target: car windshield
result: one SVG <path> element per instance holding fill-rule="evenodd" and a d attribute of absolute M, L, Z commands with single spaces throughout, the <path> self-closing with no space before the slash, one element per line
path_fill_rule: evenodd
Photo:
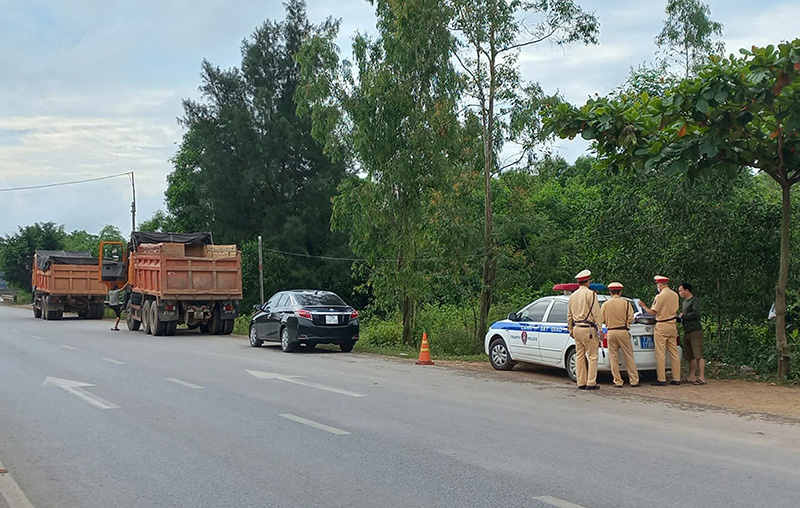
<path fill-rule="evenodd" d="M 322 306 L 331 305 L 342 306 L 347 304 L 336 294 L 327 292 L 316 292 L 314 293 L 305 293 L 295 294 L 296 297 L 300 304 L 306 306 Z"/>

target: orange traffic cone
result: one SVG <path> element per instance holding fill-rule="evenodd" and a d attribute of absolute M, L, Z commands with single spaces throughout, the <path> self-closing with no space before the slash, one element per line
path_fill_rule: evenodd
<path fill-rule="evenodd" d="M 434 365 L 434 361 L 431 361 L 429 348 L 427 336 L 427 333 L 423 333 L 422 343 L 421 346 L 419 358 L 417 362 L 414 362 L 418 365 Z"/>

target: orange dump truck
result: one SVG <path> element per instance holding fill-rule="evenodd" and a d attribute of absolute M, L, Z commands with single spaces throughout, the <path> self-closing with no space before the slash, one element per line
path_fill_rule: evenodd
<path fill-rule="evenodd" d="M 64 312 L 76 312 L 81 318 L 102 319 L 104 312 L 104 301 L 108 288 L 98 280 L 98 260 L 89 251 L 59 251 L 37 250 L 34 255 L 32 274 L 33 311 L 36 318 L 42 317 L 47 320 L 57 320 L 62 318 Z"/>
<path fill-rule="evenodd" d="M 233 330 L 234 320 L 238 315 L 242 291 L 241 252 L 233 245 L 214 245 L 210 233 L 195 233 L 189 234 L 134 232 L 128 245 L 127 280 L 130 293 L 127 308 L 127 327 L 134 331 L 142 327 L 146 333 L 157 335 L 173 335 L 178 324 L 184 323 L 191 329 L 199 328 L 201 332 L 217 334 L 230 334 Z"/>

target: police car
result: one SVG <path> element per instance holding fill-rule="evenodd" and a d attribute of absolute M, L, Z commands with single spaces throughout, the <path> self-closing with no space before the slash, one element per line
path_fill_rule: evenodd
<path fill-rule="evenodd" d="M 494 369 L 501 370 L 510 370 L 516 362 L 523 362 L 565 368 L 571 380 L 576 380 L 575 353 L 575 343 L 568 330 L 567 319 L 568 294 L 544 297 L 534 301 L 516 313 L 509 314 L 508 318 L 492 324 L 485 337 L 485 350 Z M 657 370 L 653 335 L 654 317 L 643 312 L 638 299 L 625 299 L 633 306 L 635 319 L 630 331 L 633 345 L 633 353 L 638 371 Z M 611 367 L 607 341 L 604 332 L 598 354 L 598 371 L 610 371 Z M 569 292 L 573 284 L 561 284 L 554 287 Z M 619 354 L 620 370 L 626 370 L 623 355 Z M 598 294 L 600 305 L 612 297 Z"/>

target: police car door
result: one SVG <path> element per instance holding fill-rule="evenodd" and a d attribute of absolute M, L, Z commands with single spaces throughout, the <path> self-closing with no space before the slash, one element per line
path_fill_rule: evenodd
<path fill-rule="evenodd" d="M 509 331 L 510 344 L 509 346 L 512 350 L 512 356 L 517 356 L 525 360 L 540 362 L 541 358 L 539 351 L 539 330 L 542 325 L 542 320 L 551 303 L 550 299 L 542 299 L 534 302 L 520 311 L 518 320 L 515 324 L 515 328 Z M 515 349 L 517 354 L 513 355 Z"/>
<path fill-rule="evenodd" d="M 541 356 L 543 362 L 557 364 L 562 363 L 564 352 L 570 340 L 567 324 L 567 310 L 568 304 L 567 300 L 556 300 L 551 307 L 542 324 L 539 333 L 539 348 Z"/>

